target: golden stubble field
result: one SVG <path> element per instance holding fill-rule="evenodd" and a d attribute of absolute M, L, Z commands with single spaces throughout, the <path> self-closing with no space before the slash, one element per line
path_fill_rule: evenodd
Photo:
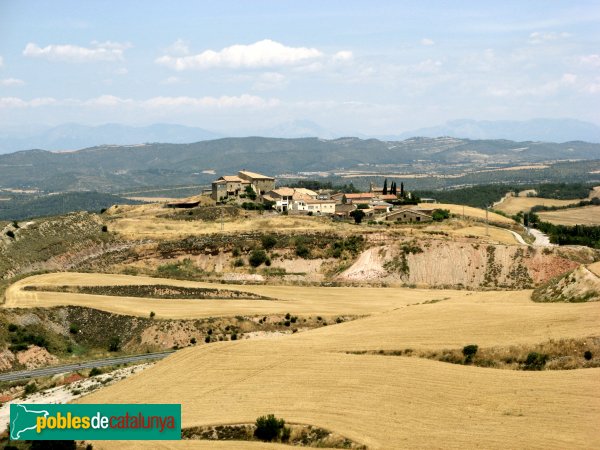
<path fill-rule="evenodd" d="M 427 203 L 421 203 L 418 207 L 427 208 L 432 208 L 430 207 L 449 210 L 451 214 L 459 216 L 463 215 L 467 218 L 473 218 L 479 220 L 486 220 L 486 211 L 483 209 L 454 204 L 437 203 L 433 204 Z M 488 214 L 489 221 L 508 225 L 516 223 L 511 219 L 490 211 Z"/>
<path fill-rule="evenodd" d="M 600 225 L 600 206 L 585 206 L 587 207 L 572 208 L 554 211 L 546 211 L 537 213 L 542 221 L 544 221 L 559 225 Z"/>
<path fill-rule="evenodd" d="M 435 291 L 387 288 L 316 288 L 216 285 L 220 287 L 248 290 L 281 299 L 270 303 L 278 310 L 348 313 L 361 311 L 368 317 L 297 334 L 265 340 L 244 340 L 203 345 L 177 352 L 146 371 L 79 400 L 83 402 L 182 402 L 183 426 L 253 422 L 260 415 L 273 413 L 290 421 L 328 428 L 372 448 L 593 448 L 600 446 L 600 432 L 597 426 L 600 416 L 600 369 L 561 371 L 524 372 L 455 365 L 410 357 L 347 354 L 347 351 L 457 348 L 474 343 L 482 347 L 537 343 L 550 339 L 598 335 L 600 303 L 562 304 L 542 304 L 530 302 L 529 291 L 503 292 Z M 34 277 L 37 284 L 70 284 L 169 283 L 165 280 L 86 274 L 59 274 Z M 208 315 L 261 314 L 265 307 L 255 301 L 225 301 L 215 302 L 197 301 L 188 318 L 206 309 Z M 162 444 L 139 443 L 130 448 L 217 448 L 233 448 L 225 443 L 188 441 Z M 62 300 L 41 295 L 33 302 L 10 289 L 5 306 L 48 306 Z M 97 296 L 85 299 L 66 296 L 62 301 L 109 309 L 109 304 L 99 304 Z M 193 306 L 188 302 L 136 299 L 148 303 L 174 303 L 181 312 Z M 269 448 L 261 443 L 235 443 L 234 448 Z M 122 443 L 96 443 L 95 448 L 123 448 Z M 115 305 L 129 300 L 106 297 Z M 141 305 L 130 305 L 130 313 L 136 313 Z M 169 280 L 180 285 L 207 285 L 191 283 Z M 431 304 L 414 304 L 433 299 L 441 300 Z"/>

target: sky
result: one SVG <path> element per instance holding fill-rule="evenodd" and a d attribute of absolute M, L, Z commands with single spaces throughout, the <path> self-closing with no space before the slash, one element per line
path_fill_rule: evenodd
<path fill-rule="evenodd" d="M 535 118 L 573 118 L 600 124 L 600 2 L 596 1 L 300 1 L 60 1 L 0 0 L 0 123 L 5 127 L 41 127 L 73 122 L 92 125 L 115 123 L 134 125 L 175 123 L 228 133 L 272 127 L 287 121 L 308 120 L 339 133 L 392 134 L 462 118 L 482 120 L 525 120 Z"/>

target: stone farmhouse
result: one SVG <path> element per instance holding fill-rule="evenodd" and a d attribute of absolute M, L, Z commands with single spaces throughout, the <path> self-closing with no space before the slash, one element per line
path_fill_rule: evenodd
<path fill-rule="evenodd" d="M 411 207 L 393 211 L 386 215 L 385 218 L 386 221 L 391 221 L 407 223 L 416 222 L 430 222 L 433 220 L 432 215 L 434 210 L 427 210 L 414 206 L 416 207 Z"/>
<path fill-rule="evenodd" d="M 274 202 L 274 209 L 280 212 L 311 213 L 318 214 L 333 214 L 335 210 L 336 201 L 327 199 L 320 198 L 319 194 L 311 190 L 303 188 L 296 188 L 282 187 L 268 192 L 263 196 L 263 200 Z"/>
<path fill-rule="evenodd" d="M 233 198 L 239 198 L 241 194 L 245 194 L 248 187 L 252 189 L 259 199 L 267 192 L 275 188 L 275 178 L 248 171 L 244 170 L 238 172 L 237 176 L 231 176 L 227 175 L 219 178 L 212 183 L 211 198 L 217 202 Z"/>

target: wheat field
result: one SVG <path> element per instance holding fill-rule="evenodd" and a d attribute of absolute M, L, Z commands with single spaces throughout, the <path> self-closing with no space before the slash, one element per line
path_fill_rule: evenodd
<path fill-rule="evenodd" d="M 571 208 L 562 210 L 539 212 L 538 214 L 541 220 L 555 224 L 572 226 L 573 225 L 600 225 L 600 206 L 585 206 L 587 207 Z"/>
<path fill-rule="evenodd" d="M 565 200 L 551 199 L 539 197 L 514 197 L 510 196 L 505 198 L 503 202 L 495 206 L 495 208 L 506 213 L 506 214 L 513 215 L 521 211 L 525 212 L 529 212 L 533 206 L 541 205 L 544 206 L 565 206 L 577 203 L 580 200 Z"/>
<path fill-rule="evenodd" d="M 272 413 L 292 423 L 308 424 L 331 430 L 371 448 L 592 448 L 600 446 L 600 432 L 596 426 L 600 417 L 600 369 L 530 372 L 463 366 L 410 357 L 348 354 L 353 351 L 418 349 L 439 350 L 473 344 L 483 347 L 533 344 L 552 339 L 598 335 L 600 303 L 533 303 L 529 291 L 505 292 L 482 292 L 388 288 L 341 288 L 226 285 L 119 275 L 63 273 L 39 275 L 22 280 L 8 289 L 5 307 L 25 307 L 76 304 L 122 313 L 146 315 L 150 308 L 164 317 L 203 317 L 212 315 L 261 314 L 271 311 L 299 314 L 360 314 L 361 319 L 267 340 L 240 340 L 202 345 L 179 351 L 147 370 L 78 400 L 87 403 L 181 403 L 183 427 L 253 422 L 260 415 Z M 244 290 L 268 296 L 277 300 L 217 301 L 161 300 L 22 291 L 23 285 L 166 284 Z M 151 444 L 153 448 L 176 449 L 233 448 L 225 442 L 182 441 Z M 234 448 L 283 448 L 275 444 L 236 442 Z M 121 449 L 124 443 L 96 442 L 94 448 Z M 139 442 L 129 448 L 148 448 L 149 443 Z"/>
<path fill-rule="evenodd" d="M 463 216 L 463 211 L 466 218 L 474 218 L 478 220 L 486 220 L 486 211 L 483 209 L 467 206 L 452 204 L 437 203 L 433 204 L 422 203 L 418 206 L 425 208 L 430 208 L 432 207 L 442 209 L 446 209 L 450 211 L 450 213 L 459 216 Z M 489 221 L 504 224 L 514 224 L 513 220 L 493 212 L 488 212 L 488 217 Z"/>
<path fill-rule="evenodd" d="M 444 298 L 458 298 L 466 294 L 460 291 L 445 290 L 338 287 L 325 288 L 321 287 L 225 284 L 198 282 L 125 275 L 62 272 L 32 276 L 19 281 L 9 287 L 5 293 L 4 307 L 44 307 L 74 305 L 90 307 L 114 313 L 148 317 L 150 311 L 154 311 L 157 317 L 178 319 L 223 316 L 272 314 L 319 315 L 328 316 L 345 314 L 362 315 L 386 311 L 413 303 L 419 303 Z M 274 300 L 168 300 L 133 297 L 120 297 L 59 292 L 27 291 L 22 289 L 27 286 L 63 286 L 142 285 L 165 285 L 227 289 L 256 293 Z M 524 291 L 521 295 L 526 299 L 530 293 Z"/>
<path fill-rule="evenodd" d="M 203 425 L 252 422 L 260 415 L 273 413 L 291 422 L 316 425 L 333 431 L 373 448 L 592 448 L 600 446 L 600 432 L 596 426 L 600 417 L 599 369 L 563 371 L 525 372 L 462 366 L 409 357 L 346 354 L 347 351 L 401 348 L 443 348 L 475 343 L 483 346 L 540 340 L 560 336 L 583 335 L 597 330 L 600 308 L 594 304 L 561 305 L 565 308 L 545 308 L 523 299 L 481 298 L 478 292 L 459 300 L 448 300 L 433 304 L 408 306 L 354 321 L 271 340 L 226 342 L 183 350 L 158 363 L 155 367 L 79 400 L 83 402 L 182 402 L 183 427 Z M 220 448 L 213 442 L 164 443 L 164 448 Z M 258 448 L 260 444 L 236 444 L 235 448 Z M 120 448 L 118 443 L 102 443 L 101 448 Z"/>

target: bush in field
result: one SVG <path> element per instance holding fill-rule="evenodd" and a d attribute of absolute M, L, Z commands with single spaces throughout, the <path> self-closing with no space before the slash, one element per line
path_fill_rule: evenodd
<path fill-rule="evenodd" d="M 473 344 L 463 347 L 462 353 L 465 358 L 465 362 L 466 364 L 471 363 L 473 358 L 476 354 L 478 350 L 478 346 Z"/>
<path fill-rule="evenodd" d="M 530 352 L 527 357 L 525 361 L 523 366 L 523 370 L 542 370 L 545 366 L 548 359 L 547 355 L 535 352 Z"/>
<path fill-rule="evenodd" d="M 279 439 L 282 433 L 285 426 L 285 421 L 282 419 L 278 419 L 272 414 L 268 415 L 257 418 L 255 424 L 256 428 L 254 432 L 254 436 L 259 439 L 266 442 L 270 442 Z"/>
<path fill-rule="evenodd" d="M 270 234 L 268 235 L 263 235 L 261 238 L 261 242 L 264 249 L 267 250 L 274 248 L 277 243 L 277 240 L 275 236 Z"/>
<path fill-rule="evenodd" d="M 304 244 L 303 243 L 299 243 L 296 247 L 295 251 L 296 255 L 300 257 L 305 259 L 310 257 L 310 248 Z"/>
<path fill-rule="evenodd" d="M 89 376 L 92 377 L 99 375 L 103 373 L 99 368 L 98 368 L 95 367 L 90 370 Z"/>
<path fill-rule="evenodd" d="M 238 259 L 234 260 L 233 265 L 235 267 L 242 267 L 244 266 L 244 262 L 242 258 L 236 258 Z"/>
<path fill-rule="evenodd" d="M 590 360 L 591 360 L 593 356 L 591 351 L 588 350 L 584 352 L 584 356 L 585 360 L 589 361 Z"/>
<path fill-rule="evenodd" d="M 251 252 L 251 253 L 249 257 L 249 264 L 253 267 L 257 267 L 264 263 L 269 259 L 265 251 L 260 249 L 256 249 Z"/>
<path fill-rule="evenodd" d="M 434 221 L 441 221 L 449 218 L 450 216 L 450 211 L 446 209 L 438 209 L 433 212 L 432 217 Z"/>
<path fill-rule="evenodd" d="M 117 336 L 115 336 L 110 339 L 108 350 L 111 352 L 116 352 L 120 350 L 121 346 L 121 342 L 119 337 Z"/>

